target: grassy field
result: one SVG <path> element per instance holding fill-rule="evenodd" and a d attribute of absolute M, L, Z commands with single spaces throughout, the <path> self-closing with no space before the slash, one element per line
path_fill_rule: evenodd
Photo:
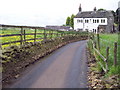
<path fill-rule="evenodd" d="M 3 29 L 0 29 L 0 35 L 4 35 L 15 34 L 21 34 L 21 29 L 19 28 L 7 28 Z M 5 43 L 15 41 L 21 40 L 21 37 L 19 36 L 10 36 L 8 37 L 0 37 L 0 41 L 1 43 Z M 25 33 L 27 34 L 31 33 L 35 33 L 35 31 L 34 29 L 25 29 Z M 26 39 L 34 39 L 34 35 L 26 35 L 26 37 L 25 35 Z M 20 45 L 20 43 L 16 43 L 14 44 L 12 43 L 8 45 L 2 45 L 2 47 L 7 47 L 11 45 Z M 42 34 L 43 35 L 37 34 L 36 37 L 37 38 L 44 38 L 44 35 Z M 44 30 L 37 29 L 37 32 L 36 33 L 44 33 Z M 46 33 L 51 33 L 51 31 L 47 30 L 46 29 Z M 59 33 L 57 31 L 53 31 L 53 33 Z M 52 37 L 57 37 L 57 35 L 52 35 Z M 40 40 L 36 40 L 37 41 L 41 41 L 44 39 L 38 39 Z M 34 40 L 29 40 L 31 41 L 26 41 L 29 42 L 33 42 Z M 51 35 L 47 35 L 47 38 L 51 37 L 49 36 Z"/>
<path fill-rule="evenodd" d="M 114 54 L 114 43 L 117 42 L 118 44 L 118 34 L 100 34 L 100 44 L 101 48 L 100 51 L 104 57 L 105 55 L 106 57 L 106 48 L 109 47 L 110 48 L 109 51 L 109 59 L 110 65 L 109 63 L 110 67 L 112 62 L 113 64 Z"/>
<path fill-rule="evenodd" d="M 21 29 L 19 28 L 4 28 L 0 29 L 0 35 L 4 35 L 15 34 L 21 34 Z M 5 43 L 10 42 L 17 41 L 21 40 L 21 36 L 10 36 L 8 37 L 0 37 L 0 41 L 1 43 Z M 54 31 L 49 30 L 45 30 L 45 33 L 49 34 L 45 37 L 50 38 L 60 37 L 62 35 L 60 34 L 64 32 L 63 31 L 53 30 Z M 36 34 L 36 38 L 44 38 L 44 30 L 38 29 L 37 29 L 36 33 L 43 33 L 41 34 Z M 22 29 L 26 31 L 24 32 L 27 34 L 33 33 L 34 34 L 35 33 L 35 29 L 34 29 L 24 28 L 26 29 Z M 4 45 L 2 45 L 2 49 L 3 48 L 13 45 L 20 45 L 20 42 L 16 43 L 12 43 Z M 25 35 L 25 39 L 34 39 L 34 35 Z M 71 33 L 72 34 L 77 32 L 71 31 L 67 32 L 69 31 L 64 31 L 65 34 L 67 34 Z M 44 39 L 38 39 L 35 41 L 41 41 Z M 26 41 L 29 42 L 34 42 L 34 40 L 28 40 L 30 41 Z M 53 33 L 51 37 L 51 34 L 48 33 Z M 23 35 L 22 37 L 24 37 Z"/>
<path fill-rule="evenodd" d="M 109 47 L 109 54 L 108 65 L 109 71 L 107 75 L 118 74 L 120 74 L 120 54 L 119 56 L 120 52 L 120 42 L 119 44 L 118 39 L 119 35 L 117 34 L 99 34 L 100 40 L 100 52 L 105 58 L 106 56 L 106 48 Z M 117 50 L 117 65 L 115 68 L 113 64 L 114 62 L 114 43 L 117 42 L 118 43 L 117 47 L 118 45 Z M 105 65 L 102 59 L 98 56 L 97 57 L 99 60 L 103 65 L 104 67 Z M 95 40 L 97 44 L 97 35 L 95 34 L 94 42 Z"/>

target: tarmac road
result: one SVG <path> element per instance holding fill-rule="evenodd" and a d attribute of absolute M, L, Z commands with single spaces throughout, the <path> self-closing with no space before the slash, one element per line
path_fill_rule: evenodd
<path fill-rule="evenodd" d="M 74 42 L 62 47 L 54 52 L 50 55 L 43 59 L 46 59 L 41 62 L 42 63 L 37 63 L 34 67 L 30 68 L 29 69 L 22 77 L 17 80 L 15 84 L 14 84 L 9 88 L 86 88 L 87 86 L 87 66 L 86 61 L 87 63 L 86 49 L 87 41 L 85 40 L 82 41 Z"/>

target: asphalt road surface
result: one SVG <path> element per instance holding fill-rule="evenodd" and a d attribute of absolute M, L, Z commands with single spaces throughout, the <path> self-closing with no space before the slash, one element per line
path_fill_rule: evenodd
<path fill-rule="evenodd" d="M 30 68 L 29 69 L 26 73 L 13 84 L 10 88 L 86 88 L 87 86 L 87 63 L 86 65 L 87 60 L 86 51 L 86 46 L 87 42 L 85 39 L 84 41 L 80 41 L 72 43 L 69 44 L 57 50 L 50 55 L 43 59 L 46 59 L 41 62 L 41 63 L 38 62 L 34 67 Z"/>

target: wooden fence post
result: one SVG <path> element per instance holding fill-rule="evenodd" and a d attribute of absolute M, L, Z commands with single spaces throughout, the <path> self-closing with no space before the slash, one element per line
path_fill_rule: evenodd
<path fill-rule="evenodd" d="M 26 36 L 25 29 L 23 30 L 24 32 L 24 44 L 26 41 Z"/>
<path fill-rule="evenodd" d="M 37 29 L 35 27 L 34 38 L 34 44 L 36 41 L 36 35 Z"/>
<path fill-rule="evenodd" d="M 108 72 L 108 66 L 109 54 L 109 47 L 107 47 L 106 50 L 106 69 Z"/>
<path fill-rule="evenodd" d="M 92 35 L 92 39 L 94 40 L 94 32 Z"/>
<path fill-rule="evenodd" d="M 44 29 L 44 39 L 46 39 L 46 29 Z"/>
<path fill-rule="evenodd" d="M 52 29 L 51 38 L 53 37 L 53 31 Z"/>
<path fill-rule="evenodd" d="M 63 32 L 63 36 L 65 36 L 66 35 L 64 31 Z"/>
<path fill-rule="evenodd" d="M 49 37 L 47 38 L 51 39 L 51 35 L 50 37 L 51 33 L 51 30 L 49 30 Z"/>
<path fill-rule="evenodd" d="M 117 42 L 115 42 L 114 45 L 114 66 L 118 65 L 117 64 Z"/>
<path fill-rule="evenodd" d="M 97 50 L 96 42 L 94 40 L 94 46 Z"/>
<path fill-rule="evenodd" d="M 60 37 L 64 36 L 64 35 L 63 31 L 60 31 Z"/>
<path fill-rule="evenodd" d="M 21 32 L 20 39 L 21 37 L 20 45 L 22 45 L 23 41 L 22 34 L 23 36 L 23 28 L 21 26 Z"/>
<path fill-rule="evenodd" d="M 58 34 L 59 31 L 57 29 L 57 37 L 59 37 Z"/>
<path fill-rule="evenodd" d="M 98 48 L 100 51 L 100 41 L 99 34 L 97 34 L 97 38 Z"/>

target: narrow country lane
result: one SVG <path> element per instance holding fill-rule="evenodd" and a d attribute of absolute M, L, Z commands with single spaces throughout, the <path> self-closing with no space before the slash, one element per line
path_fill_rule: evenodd
<path fill-rule="evenodd" d="M 43 59 L 46 59 L 41 62 L 42 63 L 37 63 L 33 68 L 29 68 L 29 69 L 22 77 L 17 80 L 15 84 L 14 84 L 9 88 L 86 88 L 87 86 L 87 66 L 86 61 L 87 63 L 86 48 L 87 42 L 85 39 L 84 41 L 80 41 L 72 43 L 69 44 L 57 50 L 50 55 Z"/>

